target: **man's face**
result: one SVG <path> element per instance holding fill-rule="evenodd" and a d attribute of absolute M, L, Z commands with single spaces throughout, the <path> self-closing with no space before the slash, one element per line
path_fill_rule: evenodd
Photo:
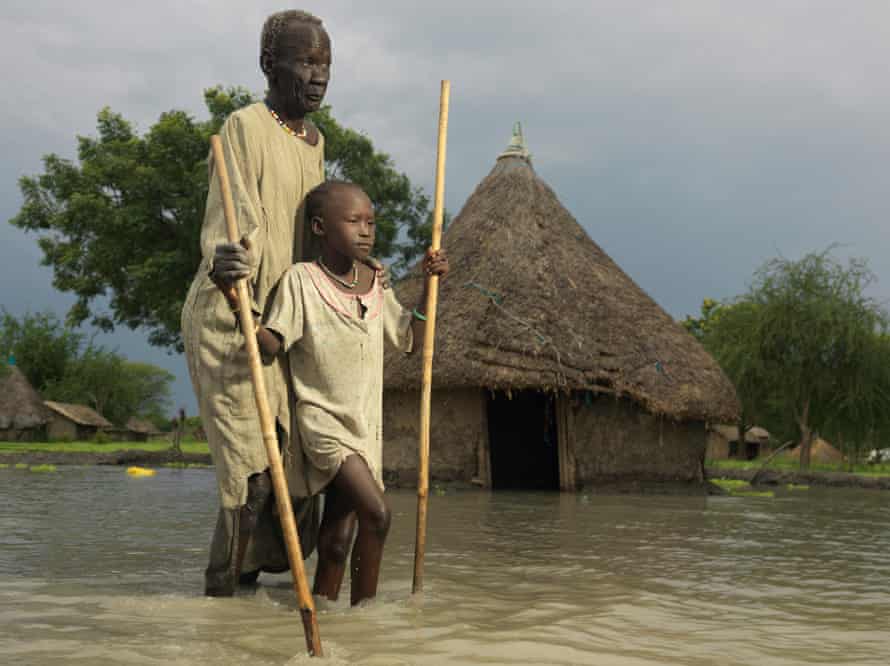
<path fill-rule="evenodd" d="M 338 187 L 332 193 L 324 207 L 323 216 L 320 227 L 323 231 L 325 242 L 340 254 L 350 258 L 362 261 L 370 255 L 375 239 L 375 216 L 372 203 L 364 192 L 355 187 Z"/>
<path fill-rule="evenodd" d="M 320 108 L 329 82 L 331 62 L 331 50 L 329 37 L 322 27 L 291 21 L 279 36 L 277 55 L 277 61 L 270 76 L 270 87 L 275 88 L 279 99 L 286 101 L 285 115 L 292 117 L 301 117 Z"/>

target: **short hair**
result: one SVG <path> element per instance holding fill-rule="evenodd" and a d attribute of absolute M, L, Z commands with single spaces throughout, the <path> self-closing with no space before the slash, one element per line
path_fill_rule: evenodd
<path fill-rule="evenodd" d="M 352 182 L 343 180 L 331 179 L 323 182 L 311 190 L 307 195 L 305 201 L 305 218 L 310 221 L 316 217 L 323 217 L 324 206 L 328 198 L 338 190 L 345 189 L 352 189 L 365 194 L 364 190 L 357 184 Z"/>
<path fill-rule="evenodd" d="M 281 33 L 287 23 L 293 21 L 324 29 L 321 19 L 308 12 L 300 10 L 286 10 L 271 14 L 264 23 L 261 34 L 260 55 L 260 64 L 265 75 L 270 75 L 272 65 L 277 62 L 278 54 L 278 41 Z"/>

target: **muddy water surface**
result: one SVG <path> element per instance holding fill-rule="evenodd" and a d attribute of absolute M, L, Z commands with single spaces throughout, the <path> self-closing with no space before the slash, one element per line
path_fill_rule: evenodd
<path fill-rule="evenodd" d="M 890 494 L 876 491 L 815 490 L 778 493 L 775 498 L 696 498 L 465 492 L 450 491 L 431 497 L 425 595 L 419 600 L 410 598 L 415 500 L 411 492 L 389 493 L 395 521 L 386 552 L 379 600 L 354 610 L 343 601 L 319 609 L 322 638 L 331 664 L 687 664 L 691 665 L 888 664 L 890 654 Z M 161 470 L 152 478 L 129 478 L 121 468 L 61 467 L 53 474 L 0 468 L 0 664 L 317 664 L 306 657 L 289 576 L 263 576 L 259 589 L 227 601 L 201 597 L 202 574 L 215 510 L 215 487 L 211 470 Z"/>

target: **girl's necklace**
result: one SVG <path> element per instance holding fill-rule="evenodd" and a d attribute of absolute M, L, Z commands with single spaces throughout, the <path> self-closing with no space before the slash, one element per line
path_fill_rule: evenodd
<path fill-rule="evenodd" d="M 347 289 L 354 289 L 358 284 L 359 280 L 357 266 L 354 260 L 353 262 L 352 269 L 353 273 L 353 277 L 351 281 L 346 281 L 337 275 L 325 265 L 321 257 L 318 257 L 317 262 L 325 274 L 338 283 Z"/>
<path fill-rule="evenodd" d="M 305 123 L 305 121 L 299 132 L 294 130 L 284 122 L 271 106 L 266 103 L 267 108 L 280 127 L 282 127 L 287 133 L 296 138 L 306 138 L 307 134 Z"/>

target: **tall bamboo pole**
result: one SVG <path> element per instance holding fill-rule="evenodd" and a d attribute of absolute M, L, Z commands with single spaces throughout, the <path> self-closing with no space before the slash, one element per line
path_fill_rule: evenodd
<path fill-rule="evenodd" d="M 303 562 L 303 557 L 280 453 L 273 419 L 270 412 L 261 361 L 255 333 L 251 303 L 245 279 L 236 282 L 241 330 L 245 332 L 246 347 L 263 441 L 265 446 L 280 520 L 296 594 L 298 600 L 309 656 L 323 656 L 314 603 L 308 584 Z M 213 135 L 210 140 L 212 153 L 223 199 L 228 239 L 234 244 L 240 241 L 222 143 L 219 135 Z"/>
<path fill-rule="evenodd" d="M 425 552 L 429 475 L 430 419 L 430 410 L 432 383 L 432 366 L 434 350 L 434 340 L 438 294 L 438 275 L 428 276 L 425 329 L 423 352 L 423 366 L 419 438 L 418 495 L 416 540 L 412 594 L 423 590 L 423 569 Z M 432 236 L 430 249 L 435 251 L 440 248 L 444 203 L 444 189 L 447 131 L 450 90 L 450 82 L 444 79 L 441 84 L 435 192 Z"/>

